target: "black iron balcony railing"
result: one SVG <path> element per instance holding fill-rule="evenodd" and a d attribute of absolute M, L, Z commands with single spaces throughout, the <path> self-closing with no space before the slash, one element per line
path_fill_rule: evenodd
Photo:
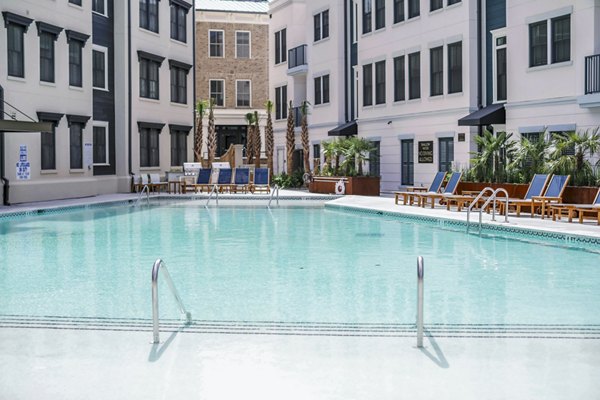
<path fill-rule="evenodd" d="M 288 69 L 294 68 L 298 66 L 305 65 L 307 64 L 306 49 L 308 45 L 304 44 L 291 49 L 288 52 Z"/>
<path fill-rule="evenodd" d="M 585 94 L 600 93 L 600 54 L 585 57 Z"/>

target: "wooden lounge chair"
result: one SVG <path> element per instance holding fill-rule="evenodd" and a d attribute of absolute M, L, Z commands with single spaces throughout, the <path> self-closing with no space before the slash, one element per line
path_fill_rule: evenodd
<path fill-rule="evenodd" d="M 244 193 L 247 193 L 249 189 L 249 183 L 250 172 L 249 168 L 235 168 L 234 184 L 232 186 L 232 190 L 237 193 L 238 190 Z"/>
<path fill-rule="evenodd" d="M 133 190 L 136 192 L 143 190 L 144 186 L 148 186 L 150 190 L 150 183 L 147 174 L 134 174 L 133 177 Z"/>
<path fill-rule="evenodd" d="M 455 194 L 459 183 L 462 176 L 462 172 L 454 172 L 451 176 L 446 185 L 442 193 L 429 193 L 419 194 L 418 196 L 421 207 L 425 207 L 428 201 L 431 200 L 431 208 L 434 208 L 436 199 L 442 200 L 446 196 L 451 194 Z"/>
<path fill-rule="evenodd" d="M 164 182 L 160 180 L 160 175 L 158 174 L 150 174 L 150 181 L 148 185 L 150 190 L 160 192 L 162 187 L 163 188 L 167 188 L 168 184 L 168 182 Z"/>
<path fill-rule="evenodd" d="M 232 168 L 222 168 L 218 170 L 218 176 L 217 181 L 215 185 L 218 189 L 221 194 L 226 190 L 231 193 L 232 183 Z"/>
<path fill-rule="evenodd" d="M 198 190 L 202 193 L 205 190 L 210 191 L 212 187 L 210 184 L 211 175 L 213 170 L 209 168 L 203 168 L 197 170 L 197 177 L 193 183 L 186 184 L 186 188 L 193 188 L 195 194 Z"/>
<path fill-rule="evenodd" d="M 394 192 L 395 196 L 395 204 L 398 204 L 400 195 L 403 197 L 403 203 L 405 206 L 408 202 L 411 206 L 415 198 L 421 199 L 417 195 L 425 194 L 423 193 L 425 192 L 416 190 L 416 187 L 408 187 L 414 189 L 412 190 Z M 445 177 L 446 173 L 442 171 L 437 172 L 431 184 L 425 193 L 438 193 Z"/>
<path fill-rule="evenodd" d="M 549 179 L 549 175 L 545 174 L 535 174 L 531 181 L 527 191 L 523 199 L 516 198 L 512 198 L 508 199 L 509 209 L 511 205 L 522 204 L 519 207 L 519 214 L 520 212 L 520 208 L 524 205 L 530 205 L 533 196 L 540 196 L 543 192 Z M 504 198 L 499 204 L 500 209 L 500 213 L 503 214 L 506 212 L 505 207 L 505 203 Z"/>
<path fill-rule="evenodd" d="M 514 206 L 517 216 L 520 216 L 521 210 L 524 206 L 530 208 L 531 217 L 533 217 L 537 208 L 541 209 L 542 218 L 545 217 L 547 206 L 554 202 L 555 203 L 561 203 L 562 199 L 562 194 L 570 178 L 570 175 L 553 175 L 542 195 L 537 194 L 531 195 L 529 199 L 509 199 L 508 203 L 508 207 Z M 500 202 L 501 213 L 503 212 L 504 202 Z"/>
<path fill-rule="evenodd" d="M 259 192 L 263 192 L 270 193 L 270 179 L 269 168 L 256 168 L 254 172 L 254 180 L 251 186 L 251 193 Z"/>
<path fill-rule="evenodd" d="M 572 222 L 572 218 L 576 215 L 578 215 L 579 223 L 583 223 L 586 214 L 594 214 L 598 225 L 600 225 L 600 187 L 592 204 L 555 204 L 550 206 L 550 210 L 553 220 L 561 219 L 562 216 L 566 214 L 568 218 L 568 222 Z"/>

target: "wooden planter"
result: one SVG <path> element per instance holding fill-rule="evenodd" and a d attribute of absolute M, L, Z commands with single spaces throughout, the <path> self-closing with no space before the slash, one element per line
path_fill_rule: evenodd
<path fill-rule="evenodd" d="M 463 191 L 480 191 L 486 187 L 490 187 L 494 189 L 501 187 L 507 190 L 508 193 L 511 198 L 523 198 L 527 191 L 529 184 L 497 183 L 460 182 L 457 188 L 457 193 L 461 193 Z M 567 186 L 563 194 L 563 203 L 582 204 L 591 204 L 594 199 L 598 189 L 597 187 L 583 187 Z"/>
<path fill-rule="evenodd" d="M 334 194 L 336 193 L 335 186 L 338 181 L 343 180 L 345 184 L 345 194 L 351 195 L 380 196 L 380 177 L 374 177 L 370 176 L 362 177 L 347 177 L 341 176 L 337 177 L 323 176 L 315 176 L 309 186 L 309 191 L 313 193 Z"/>

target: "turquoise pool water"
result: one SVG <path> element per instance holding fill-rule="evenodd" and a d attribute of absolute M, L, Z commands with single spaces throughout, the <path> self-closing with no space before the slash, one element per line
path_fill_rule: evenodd
<path fill-rule="evenodd" d="M 416 256 L 424 256 L 426 269 L 425 296 L 426 324 L 600 324 L 600 256 L 595 252 L 499 237 L 478 236 L 398 219 L 319 208 L 234 208 L 206 209 L 196 202 L 182 205 L 169 204 L 146 207 L 118 206 L 23 218 L 0 222 L 0 294 L 0 315 L 130 318 L 151 318 L 151 267 L 156 258 L 164 259 L 185 304 L 196 320 L 313 322 L 414 323 L 416 292 Z M 178 313 L 171 297 L 161 284 L 161 317 L 176 318 Z"/>

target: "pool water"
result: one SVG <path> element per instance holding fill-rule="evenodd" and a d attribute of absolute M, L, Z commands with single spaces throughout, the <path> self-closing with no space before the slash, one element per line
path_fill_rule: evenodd
<path fill-rule="evenodd" d="M 479 236 L 388 217 L 319 208 L 204 208 L 196 202 L 185 204 L 165 204 L 146 207 L 118 206 L 23 218 L 0 222 L 0 294 L 0 315 L 124 318 L 151 318 L 151 268 L 157 257 L 164 260 L 187 308 L 197 320 L 358 323 L 411 323 L 415 321 L 416 297 L 416 257 L 421 254 L 425 260 L 425 302 L 426 324 L 600 324 L 600 256 L 595 252 L 503 237 Z M 163 280 L 161 284 L 161 317 L 176 318 L 179 314 Z"/>

